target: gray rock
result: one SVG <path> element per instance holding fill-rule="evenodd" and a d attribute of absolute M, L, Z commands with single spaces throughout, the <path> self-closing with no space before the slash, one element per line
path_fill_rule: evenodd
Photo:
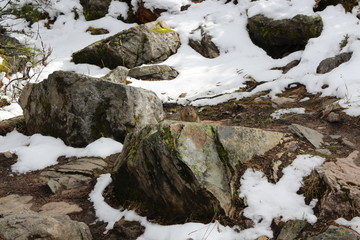
<path fill-rule="evenodd" d="M 98 158 L 81 158 L 70 162 L 49 170 L 45 171 L 40 174 L 47 182 L 48 186 L 53 193 L 56 193 L 66 189 L 66 190 L 76 188 L 89 183 L 92 179 L 95 174 L 95 172 L 103 170 L 108 164 L 103 160 Z"/>
<path fill-rule="evenodd" d="M 116 34 L 110 37 L 92 44 L 81 50 L 72 54 L 72 61 L 76 63 L 87 63 L 96 65 L 102 67 L 106 67 L 113 69 L 119 66 L 124 66 L 128 68 L 132 68 L 143 64 L 152 63 L 158 63 L 163 61 L 176 52 L 180 45 L 179 35 L 171 29 L 163 22 L 156 21 L 134 27 Z"/>
<path fill-rule="evenodd" d="M 80 3 L 83 7 L 83 12 L 84 16 L 87 21 L 98 19 L 104 17 L 108 12 L 108 7 L 110 6 L 111 0 L 80 0 Z"/>
<path fill-rule="evenodd" d="M 77 147 L 85 146 L 101 137 L 109 137 L 122 142 L 128 133 L 145 126 L 163 120 L 164 114 L 161 101 L 153 92 L 139 88 L 118 84 L 87 76 L 70 72 L 57 71 L 49 75 L 48 79 L 38 84 L 28 84 L 24 89 L 20 98 L 20 104 L 24 111 L 26 126 L 29 134 L 39 133 L 61 138 L 67 145 L 71 145 Z"/>
<path fill-rule="evenodd" d="M 199 27 L 199 28 L 194 31 L 195 34 L 198 30 L 199 32 L 200 30 L 201 40 L 195 40 L 190 38 L 189 41 L 189 46 L 203 56 L 207 58 L 215 58 L 219 56 L 220 54 L 218 47 L 214 44 L 212 40 L 212 36 L 208 34 L 202 26 Z"/>
<path fill-rule="evenodd" d="M 89 228 L 85 223 L 73 221 L 66 215 L 44 215 L 29 211 L 25 211 L 23 212 L 0 216 L 0 235 L 6 240 L 18 240 L 41 239 L 46 239 L 67 240 L 71 239 L 82 240 L 91 240 L 92 238 Z"/>
<path fill-rule="evenodd" d="M 336 68 L 340 65 L 350 60 L 352 56 L 352 52 L 348 52 L 346 53 L 342 53 L 334 57 L 328 58 L 320 62 L 320 63 L 317 68 L 316 72 L 320 74 L 323 74 L 331 71 Z"/>
<path fill-rule="evenodd" d="M 292 52 L 304 49 L 309 39 L 317 37 L 321 34 L 323 26 L 322 20 L 320 16 L 314 16 L 298 15 L 291 19 L 275 20 L 266 17 L 262 15 L 257 15 L 248 19 L 248 30 L 251 40 L 258 46 L 264 49 L 267 53 L 269 55 L 274 58 L 280 58 Z"/>
<path fill-rule="evenodd" d="M 310 128 L 297 124 L 291 124 L 288 129 L 300 137 L 306 138 L 315 148 L 320 148 L 323 143 L 323 135 L 320 133 Z"/>
<path fill-rule="evenodd" d="M 280 233 L 276 239 L 277 240 L 292 240 L 296 239 L 296 238 L 305 227 L 307 225 L 307 221 L 301 220 L 291 220 L 287 222 L 286 222 L 284 226 L 281 230 Z"/>
<path fill-rule="evenodd" d="M 57 181 L 53 179 L 49 179 L 46 184 L 47 184 L 47 185 L 53 194 L 57 193 L 58 192 L 62 189 L 62 185 Z"/>
<path fill-rule="evenodd" d="M 165 65 L 151 65 L 149 66 L 137 67 L 133 68 L 128 72 L 128 76 L 134 78 L 144 80 L 171 80 L 177 77 L 179 73 L 173 68 L 169 66 Z"/>
<path fill-rule="evenodd" d="M 58 172 L 54 170 L 48 170 L 50 171 L 45 171 L 40 174 L 41 177 L 46 181 L 47 181 L 47 185 L 53 193 L 56 193 L 62 191 L 63 189 L 67 189 L 65 190 L 76 188 L 87 184 L 91 182 L 92 178 L 93 177 L 82 175 L 82 174 Z"/>
<path fill-rule="evenodd" d="M 121 201 L 130 200 L 144 204 L 150 212 L 157 214 L 169 219 L 176 219 L 181 221 L 189 217 L 203 219 L 211 219 L 216 211 L 231 216 L 235 207 L 231 199 L 238 197 L 236 193 L 237 189 L 233 187 L 236 181 L 235 170 L 237 166 L 250 160 L 253 156 L 262 154 L 274 147 L 281 141 L 284 134 L 243 127 L 238 127 L 207 125 L 198 123 L 165 121 L 156 125 L 150 125 L 139 131 L 127 136 L 122 153 L 117 160 L 113 175 L 116 197 Z"/>
<path fill-rule="evenodd" d="M 345 138 L 344 137 L 341 141 L 343 145 L 344 145 L 354 150 L 357 148 L 355 144 L 347 139 Z"/>
<path fill-rule="evenodd" d="M 348 228 L 345 227 L 330 225 L 327 230 L 324 232 L 314 236 L 310 236 L 305 239 L 309 240 L 360 240 L 360 235 L 354 231 Z"/>
<path fill-rule="evenodd" d="M 345 216 L 349 217 L 354 216 L 360 216 L 360 181 L 359 177 L 360 171 L 359 162 L 360 156 L 359 151 L 355 151 L 345 158 L 337 158 L 336 161 L 327 162 L 315 169 L 322 181 L 325 192 L 322 196 L 319 203 L 320 207 L 319 212 L 320 217 L 330 217 L 334 219 Z"/>
<path fill-rule="evenodd" d="M 16 194 L 12 194 L 5 197 L 0 198 L 0 215 L 2 214 L 6 214 L 28 210 L 32 207 L 33 204 L 29 202 L 34 198 L 31 196 L 21 196 Z"/>
<path fill-rule="evenodd" d="M 283 74 L 285 74 L 300 63 L 300 60 L 294 60 L 290 62 L 286 65 L 282 67 L 277 67 L 271 69 L 273 70 L 281 70 Z"/>
<path fill-rule="evenodd" d="M 321 149 L 323 148 L 319 149 L 316 149 L 316 151 L 322 154 L 329 155 L 331 155 L 332 154 L 330 150 L 326 149 Z"/>
<path fill-rule="evenodd" d="M 330 112 L 327 117 L 327 121 L 331 123 L 337 123 L 342 121 L 342 119 L 340 115 L 340 114 L 332 112 Z"/>
<path fill-rule="evenodd" d="M 129 69 L 125 67 L 121 66 L 119 66 L 117 67 L 109 73 L 103 77 L 102 78 L 109 81 L 116 83 L 122 84 L 126 84 L 128 82 L 126 82 L 129 71 Z"/>

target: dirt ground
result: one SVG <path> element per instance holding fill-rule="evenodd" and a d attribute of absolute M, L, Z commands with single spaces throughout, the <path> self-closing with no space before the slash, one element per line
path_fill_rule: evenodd
<path fill-rule="evenodd" d="M 323 133 L 325 137 L 325 141 L 332 141 L 331 155 L 326 158 L 344 157 L 354 150 L 340 142 L 330 139 L 330 135 L 340 135 L 356 145 L 356 147 L 359 151 L 360 133 L 360 118 L 347 116 L 339 108 L 332 111 L 340 115 L 341 121 L 337 122 L 329 122 L 323 111 L 328 105 L 336 100 L 331 98 L 320 98 L 320 96 L 308 94 L 302 85 L 286 90 L 281 96 L 295 98 L 295 102 L 277 106 L 269 98 L 260 96 L 231 101 L 214 106 L 197 107 L 196 109 L 201 120 L 207 123 L 252 127 L 289 133 L 288 126 L 293 123 L 300 124 L 314 129 Z M 88 185 L 80 187 L 62 194 L 52 194 L 50 190 L 40 178 L 39 174 L 46 169 L 25 174 L 15 175 L 11 174 L 11 165 L 15 163 L 16 159 L 9 159 L 0 153 L 0 198 L 11 194 L 30 195 L 34 197 L 32 201 L 33 205 L 33 210 L 37 210 L 46 203 L 51 202 L 64 201 L 78 204 L 83 210 L 82 212 L 70 214 L 70 216 L 73 220 L 82 221 L 89 225 L 94 239 L 107 239 L 110 233 L 104 234 L 105 228 L 105 224 L 101 222 L 96 222 L 93 206 L 88 197 L 95 184 L 96 178 Z M 282 119 L 275 120 L 270 116 L 276 109 L 302 107 L 306 109 L 306 114 L 292 114 L 284 115 Z M 166 119 L 179 120 L 179 110 L 184 107 L 174 104 L 165 104 Z M 259 164 L 264 163 L 274 155 L 278 153 L 281 149 L 273 149 L 268 155 L 259 157 L 254 161 Z M 310 144 L 304 141 L 299 146 L 299 152 L 310 152 L 314 150 Z M 310 101 L 298 102 L 305 97 L 310 97 Z M 117 156 L 115 154 L 108 162 L 113 163 Z M 69 160 L 60 158 L 60 164 Z"/>

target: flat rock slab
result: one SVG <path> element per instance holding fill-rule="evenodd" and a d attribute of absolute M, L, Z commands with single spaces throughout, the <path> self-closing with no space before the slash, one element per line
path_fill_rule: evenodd
<path fill-rule="evenodd" d="M 107 166 L 107 164 L 104 160 L 96 158 L 81 158 L 67 164 L 61 165 L 56 171 L 60 172 L 79 173 L 86 175 L 93 175 L 93 171 L 100 170 L 105 169 L 103 168 Z"/>
<path fill-rule="evenodd" d="M 39 213 L 42 214 L 48 215 L 55 214 L 68 214 L 72 213 L 81 212 L 82 210 L 82 208 L 77 205 L 78 204 L 63 202 L 51 202 L 46 204 L 41 207 Z"/>
<path fill-rule="evenodd" d="M 81 159 L 76 159 L 66 164 L 61 165 L 58 167 L 45 171 L 40 174 L 47 182 L 47 184 L 51 191 L 54 193 L 58 192 L 64 189 L 69 189 L 76 188 L 89 183 L 92 179 L 94 175 L 94 172 L 103 170 L 107 165 L 106 161 L 102 159 L 98 158 L 79 158 Z"/>
<path fill-rule="evenodd" d="M 16 194 L 12 194 L 5 197 L 0 198 L 0 214 L 6 214 L 15 212 L 19 212 L 25 210 L 29 210 L 32 206 L 33 204 L 29 202 L 34 198 L 31 196 L 21 196 Z"/>
<path fill-rule="evenodd" d="M 85 223 L 73 221 L 66 215 L 56 214 L 58 215 L 45 215 L 30 211 L 24 211 L 18 213 L 0 216 L 0 235 L 6 240 L 13 240 L 46 239 L 67 240 L 71 239 L 82 240 L 91 240 L 92 238 L 89 228 Z"/>
<path fill-rule="evenodd" d="M 307 127 L 297 124 L 291 124 L 288 129 L 300 137 L 302 137 L 306 139 L 316 148 L 320 148 L 323 143 L 323 134 L 322 134 L 317 131 Z"/>

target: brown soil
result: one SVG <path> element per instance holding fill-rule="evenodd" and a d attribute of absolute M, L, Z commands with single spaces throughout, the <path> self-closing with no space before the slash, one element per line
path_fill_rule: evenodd
<path fill-rule="evenodd" d="M 197 107 L 196 109 L 202 121 L 210 123 L 229 125 L 235 125 L 260 128 L 275 131 L 289 133 L 288 126 L 293 123 L 301 124 L 319 131 L 325 135 L 326 141 L 331 142 L 331 156 L 324 156 L 330 161 L 337 157 L 343 157 L 349 154 L 353 150 L 336 140 L 330 139 L 329 135 L 340 135 L 347 138 L 351 142 L 356 143 L 360 142 L 360 118 L 347 116 L 339 110 L 335 111 L 341 115 L 342 121 L 338 123 L 329 123 L 325 117 L 321 118 L 321 112 L 325 106 L 337 99 L 325 98 L 308 94 L 303 86 L 299 86 L 289 89 L 281 95 L 285 97 L 292 96 L 297 100 L 295 103 L 290 103 L 277 107 L 272 104 L 269 98 L 260 96 L 231 101 L 214 106 Z M 89 225 L 94 239 L 107 239 L 110 233 L 104 234 L 106 224 L 96 221 L 92 203 L 88 199 L 89 193 L 93 188 L 96 180 L 95 179 L 88 185 L 60 194 L 52 194 L 50 190 L 41 179 L 39 175 L 43 171 L 37 171 L 19 175 L 13 175 L 11 172 L 11 165 L 15 163 L 17 159 L 7 159 L 4 155 L 0 154 L 0 198 L 10 194 L 29 195 L 33 196 L 33 210 L 37 210 L 44 204 L 49 202 L 64 201 L 78 204 L 83 210 L 82 212 L 70 214 L 70 217 L 74 220 L 85 222 Z M 294 107 L 304 107 L 306 110 L 306 114 L 289 114 L 279 120 L 273 120 L 270 116 L 276 109 L 283 108 L 291 108 Z M 267 164 L 282 150 L 280 146 L 270 151 L 264 156 L 255 157 L 251 167 L 261 167 Z M 314 151 L 313 147 L 306 141 L 301 141 L 293 155 L 282 155 L 281 161 L 290 163 L 295 155 L 301 153 L 310 153 Z M 165 104 L 164 108 L 167 114 L 167 119 L 180 120 L 179 111 L 184 107 L 174 104 Z M 305 97 L 310 97 L 311 100 L 304 102 L 297 101 Z M 70 160 L 61 158 L 59 163 L 64 163 Z M 114 162 L 117 156 L 112 156 L 110 162 Z M 272 181 L 276 180 L 268 178 Z"/>

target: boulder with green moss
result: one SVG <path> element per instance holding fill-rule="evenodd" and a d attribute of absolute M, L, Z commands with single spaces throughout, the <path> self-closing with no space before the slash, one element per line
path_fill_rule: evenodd
<path fill-rule="evenodd" d="M 79 51 L 72 54 L 72 61 L 76 63 L 87 63 L 96 65 L 102 67 L 106 67 L 113 69 L 119 66 L 124 66 L 128 68 L 132 68 L 144 64 L 161 62 L 165 60 L 170 56 L 175 53 L 180 46 L 180 42 L 179 35 L 162 22 L 153 22 L 133 27 L 127 30 L 123 31 L 101 41 L 96 42 Z"/>
<path fill-rule="evenodd" d="M 258 46 L 264 49 L 267 53 L 269 55 L 274 58 L 280 58 L 290 53 L 304 49 L 309 39 L 317 37 L 322 33 L 323 23 L 321 17 L 317 15 L 315 16 L 297 15 L 290 19 L 275 20 L 261 15 L 256 15 L 248 19 L 248 30 L 251 40 Z"/>
<path fill-rule="evenodd" d="M 94 20 L 104 17 L 108 12 L 108 9 L 110 5 L 111 1 L 112 0 L 80 0 L 80 3 L 83 7 L 83 14 L 85 18 L 87 21 Z"/>
<path fill-rule="evenodd" d="M 140 131 L 127 135 L 122 153 L 117 160 L 113 175 L 115 195 L 122 203 L 131 201 L 149 216 L 160 216 L 170 222 L 180 222 L 186 219 L 201 220 L 210 220 L 217 214 L 232 215 L 236 207 L 233 200 L 239 197 L 234 186 L 239 180 L 235 169 L 240 165 L 250 161 L 253 156 L 263 154 L 274 147 L 281 141 L 283 134 L 275 132 L 271 132 L 253 128 L 209 125 L 198 123 L 165 121 L 159 124 L 149 125 Z"/>
<path fill-rule="evenodd" d="M 71 72 L 57 71 L 50 75 L 46 80 L 38 84 L 28 84 L 24 89 L 20 98 L 20 104 L 24 111 L 24 115 L 27 129 L 30 134 L 39 133 L 61 138 L 66 144 L 78 147 L 85 146 L 91 142 L 101 137 L 110 137 L 121 142 L 124 141 L 126 135 L 136 129 L 140 129 L 149 124 L 153 124 L 162 120 L 164 116 L 162 104 L 159 98 L 151 91 L 115 83 Z"/>
<path fill-rule="evenodd" d="M 13 74 L 17 72 L 21 72 L 25 70 L 26 63 L 31 62 L 34 58 L 36 50 L 29 47 L 23 45 L 16 39 L 5 34 L 0 34 L 0 57 L 4 60 L 0 64 L 0 72 L 5 72 L 8 74 Z"/>

